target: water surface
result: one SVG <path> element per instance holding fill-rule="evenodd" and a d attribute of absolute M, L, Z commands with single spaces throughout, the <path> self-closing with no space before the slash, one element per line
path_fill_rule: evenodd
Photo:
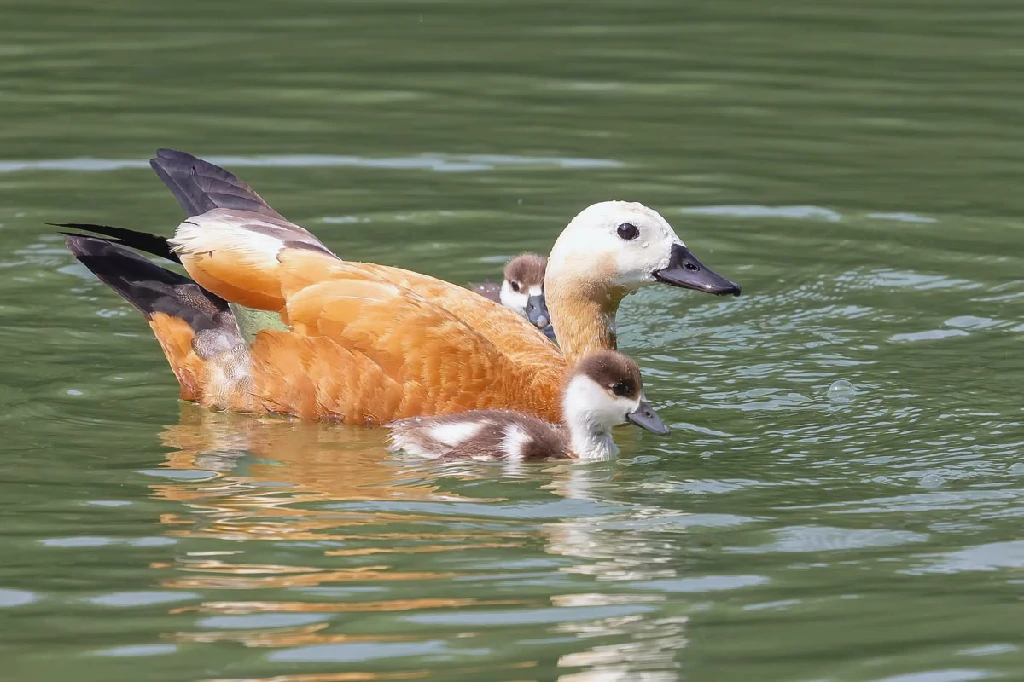
<path fill-rule="evenodd" d="M 634 3 L 440 2 L 59 3 L 7 2 L 0 34 L 0 529 L 0 644 L 8 674 L 17 680 L 345 682 L 356 680 L 438 680 L 948 682 L 1023 676 L 1018 623 L 1024 574 L 1022 418 L 1024 262 L 1018 216 L 1023 213 L 1024 7 L 1009 0 L 818 3 L 799 0 Z M 504 259 L 524 249 L 545 251 L 573 214 L 596 200 L 627 197 L 658 207 L 704 262 L 744 284 L 743 298 L 724 300 L 658 287 L 628 298 L 620 314 L 620 344 L 642 364 L 650 397 L 674 431 L 668 438 L 623 431 L 618 463 L 523 467 L 415 462 L 386 452 L 380 432 L 211 413 L 177 402 L 173 379 L 142 318 L 74 263 L 46 221 L 95 221 L 168 234 L 181 214 L 145 161 L 159 145 L 181 148 L 229 165 L 282 213 L 312 230 L 343 257 L 400 265 L 462 283 L 496 275 Z"/>

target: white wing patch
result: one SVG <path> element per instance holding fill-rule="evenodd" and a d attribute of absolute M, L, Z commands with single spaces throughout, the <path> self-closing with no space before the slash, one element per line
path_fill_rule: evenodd
<path fill-rule="evenodd" d="M 180 224 L 175 231 L 174 237 L 168 240 L 174 251 L 182 255 L 189 255 L 205 252 L 215 252 L 219 250 L 240 253 L 271 266 L 276 266 L 278 254 L 283 247 L 283 241 L 277 237 L 263 234 L 244 228 L 244 224 L 257 222 L 251 218 L 244 218 L 232 215 L 230 211 L 215 209 L 200 216 L 190 218 Z"/>
<path fill-rule="evenodd" d="M 477 435 L 484 428 L 485 424 L 479 421 L 475 422 L 466 421 L 466 422 L 449 423 L 436 426 L 430 428 L 429 433 L 431 438 L 452 448 L 456 448 Z"/>
<path fill-rule="evenodd" d="M 525 446 L 533 441 L 533 437 L 517 424 L 510 424 L 505 430 L 503 438 L 501 442 L 501 450 L 510 461 L 522 461 L 524 457 Z"/>

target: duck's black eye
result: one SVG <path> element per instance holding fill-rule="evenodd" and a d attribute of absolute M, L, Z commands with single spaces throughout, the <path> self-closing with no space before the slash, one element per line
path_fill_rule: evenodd
<path fill-rule="evenodd" d="M 639 229 L 634 225 L 630 223 L 623 223 L 618 226 L 617 233 L 620 238 L 624 240 L 632 240 L 637 238 L 639 234 Z"/>
<path fill-rule="evenodd" d="M 510 281 L 510 286 L 513 291 L 517 293 L 520 292 L 520 284 L 516 281 Z"/>
<path fill-rule="evenodd" d="M 619 382 L 612 385 L 611 388 L 614 395 L 622 397 L 628 396 L 630 393 L 630 386 L 625 382 Z"/>

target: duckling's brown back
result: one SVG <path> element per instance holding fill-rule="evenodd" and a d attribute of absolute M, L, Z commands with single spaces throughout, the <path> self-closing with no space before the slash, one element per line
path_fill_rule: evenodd
<path fill-rule="evenodd" d="M 500 297 L 501 285 L 490 281 L 486 281 L 481 284 L 476 284 L 470 283 L 469 289 L 492 301 L 500 304 Z"/>
<path fill-rule="evenodd" d="M 394 447 L 419 456 L 449 459 L 491 459 L 513 461 L 522 461 L 552 458 L 572 458 L 568 435 L 564 429 L 528 415 L 501 410 L 478 410 L 461 414 L 406 419 L 389 424 Z"/>

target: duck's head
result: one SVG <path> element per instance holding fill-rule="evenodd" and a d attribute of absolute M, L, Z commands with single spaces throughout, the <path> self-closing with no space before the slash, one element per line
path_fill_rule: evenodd
<path fill-rule="evenodd" d="M 563 401 L 564 416 L 572 434 L 609 435 L 612 428 L 628 422 L 658 434 L 668 434 L 669 430 L 645 399 L 639 367 L 631 358 L 619 352 L 604 350 L 588 355 L 576 365 L 567 379 Z"/>
<path fill-rule="evenodd" d="M 656 211 L 640 203 L 617 201 L 607 201 L 590 206 L 577 215 L 560 235 L 551 252 L 548 267 L 549 287 L 553 290 L 552 277 L 572 282 L 577 285 L 632 291 L 647 284 L 663 283 L 718 295 L 740 295 L 741 289 L 738 284 L 714 272 L 701 263 L 685 245 L 668 222 Z"/>
<path fill-rule="evenodd" d="M 534 253 L 525 253 L 514 258 L 504 268 L 503 281 L 500 293 L 500 300 L 503 306 L 529 319 L 532 324 L 543 329 L 549 325 L 550 319 L 544 297 L 544 282 L 547 259 Z"/>

